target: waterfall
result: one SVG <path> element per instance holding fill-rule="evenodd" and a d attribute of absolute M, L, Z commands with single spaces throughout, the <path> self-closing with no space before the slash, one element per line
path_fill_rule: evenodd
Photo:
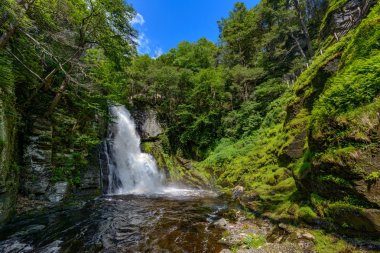
<path fill-rule="evenodd" d="M 112 106 L 109 113 L 115 118 L 109 129 L 109 135 L 107 140 L 105 149 L 108 168 L 109 173 L 108 178 L 108 194 L 140 194 L 160 192 L 163 188 L 163 175 L 158 170 L 154 158 L 150 155 L 142 152 L 140 147 L 141 141 L 136 129 L 135 123 L 127 109 L 123 106 Z"/>

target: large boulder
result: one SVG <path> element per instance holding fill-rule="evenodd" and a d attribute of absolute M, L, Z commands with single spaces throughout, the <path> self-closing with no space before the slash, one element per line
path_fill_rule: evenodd
<path fill-rule="evenodd" d="M 142 140 L 145 141 L 151 141 L 157 139 L 159 135 L 163 133 L 163 130 L 161 125 L 157 118 L 157 114 L 154 110 L 146 109 L 148 110 L 144 110 L 132 111 L 132 115 L 135 121 L 137 129 L 139 133 Z"/>

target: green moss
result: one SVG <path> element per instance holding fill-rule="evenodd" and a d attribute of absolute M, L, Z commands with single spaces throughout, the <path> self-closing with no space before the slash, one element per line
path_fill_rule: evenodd
<path fill-rule="evenodd" d="M 308 206 L 302 206 L 298 211 L 298 217 L 302 220 L 308 223 L 312 223 L 314 220 L 318 218 L 318 216 L 312 208 Z"/>
<path fill-rule="evenodd" d="M 370 183 L 376 183 L 377 181 L 378 179 L 379 181 L 380 176 L 380 172 L 376 171 L 377 172 L 372 172 L 365 178 L 365 182 L 366 181 Z"/>
<path fill-rule="evenodd" d="M 320 33 L 324 33 L 322 32 L 327 29 L 330 24 L 329 25 L 329 21 L 333 13 L 343 7 L 348 1 L 349 0 L 333 0 L 329 1 L 329 6 L 327 12 L 326 12 L 321 24 L 320 31 Z"/>
<path fill-rule="evenodd" d="M 319 177 L 319 179 L 320 181 L 330 183 L 328 182 L 334 183 L 341 186 L 347 187 L 351 187 L 351 186 L 350 182 L 340 177 L 339 177 L 332 175 L 323 175 Z"/>
<path fill-rule="evenodd" d="M 305 150 L 302 158 L 297 160 L 294 166 L 293 167 L 293 176 L 298 180 L 302 178 L 307 172 L 311 170 L 312 166 L 311 161 L 314 155 L 309 148 L 305 148 Z"/>
<path fill-rule="evenodd" d="M 345 252 L 345 251 L 350 249 L 351 248 L 347 242 L 343 240 L 338 238 L 331 234 L 329 234 L 321 230 L 316 230 L 312 232 L 315 237 L 315 250 L 319 253 L 328 253 Z"/>
<path fill-rule="evenodd" d="M 9 57 L 0 52 L 0 179 L 3 199 L 0 205 L 0 223 L 7 219 L 14 208 L 14 206 L 18 189 L 18 182 L 19 168 L 16 162 L 16 132 L 19 121 L 19 117 L 16 110 L 15 83 L 13 72 L 12 62 Z"/>
<path fill-rule="evenodd" d="M 315 121 L 319 121 L 330 118 L 335 115 L 351 110 L 371 102 L 380 93 L 380 53 L 372 56 L 368 59 L 362 60 L 359 59 L 354 61 L 348 68 L 346 68 L 338 75 L 329 81 L 328 88 L 321 97 L 313 110 L 313 118 Z"/>
<path fill-rule="evenodd" d="M 244 238 L 243 242 L 248 248 L 252 248 L 257 249 L 261 247 L 266 243 L 266 238 L 261 235 L 251 234 Z"/>

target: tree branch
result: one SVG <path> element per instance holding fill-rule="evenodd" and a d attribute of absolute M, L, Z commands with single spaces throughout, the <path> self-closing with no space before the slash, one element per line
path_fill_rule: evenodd
<path fill-rule="evenodd" d="M 41 81 L 44 81 L 39 75 L 32 70 L 25 64 L 14 54 L 9 50 L 6 50 L 9 54 L 15 58 L 21 65 L 36 77 Z"/>

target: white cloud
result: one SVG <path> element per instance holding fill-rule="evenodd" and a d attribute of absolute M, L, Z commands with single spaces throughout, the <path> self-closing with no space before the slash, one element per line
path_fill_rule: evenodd
<path fill-rule="evenodd" d="M 136 41 L 138 45 L 138 50 L 139 54 L 150 54 L 152 51 L 150 47 L 150 41 L 143 32 L 140 32 L 139 36 Z"/>
<path fill-rule="evenodd" d="M 136 29 L 140 32 L 138 38 L 134 41 L 136 42 L 138 46 L 137 47 L 138 53 L 143 55 L 146 54 L 155 59 L 159 57 L 163 54 L 163 50 L 159 47 L 150 41 L 150 40 L 143 31 L 145 22 L 144 17 L 140 14 L 138 12 L 131 22 L 132 25 L 137 25 L 141 26 Z"/>
<path fill-rule="evenodd" d="M 153 58 L 155 59 L 159 57 L 163 54 L 163 50 L 161 48 L 157 48 L 154 52 L 154 57 Z"/>
<path fill-rule="evenodd" d="M 137 13 L 135 17 L 132 19 L 131 24 L 134 25 L 138 24 L 139 25 L 143 25 L 145 22 L 144 18 L 141 14 Z"/>

